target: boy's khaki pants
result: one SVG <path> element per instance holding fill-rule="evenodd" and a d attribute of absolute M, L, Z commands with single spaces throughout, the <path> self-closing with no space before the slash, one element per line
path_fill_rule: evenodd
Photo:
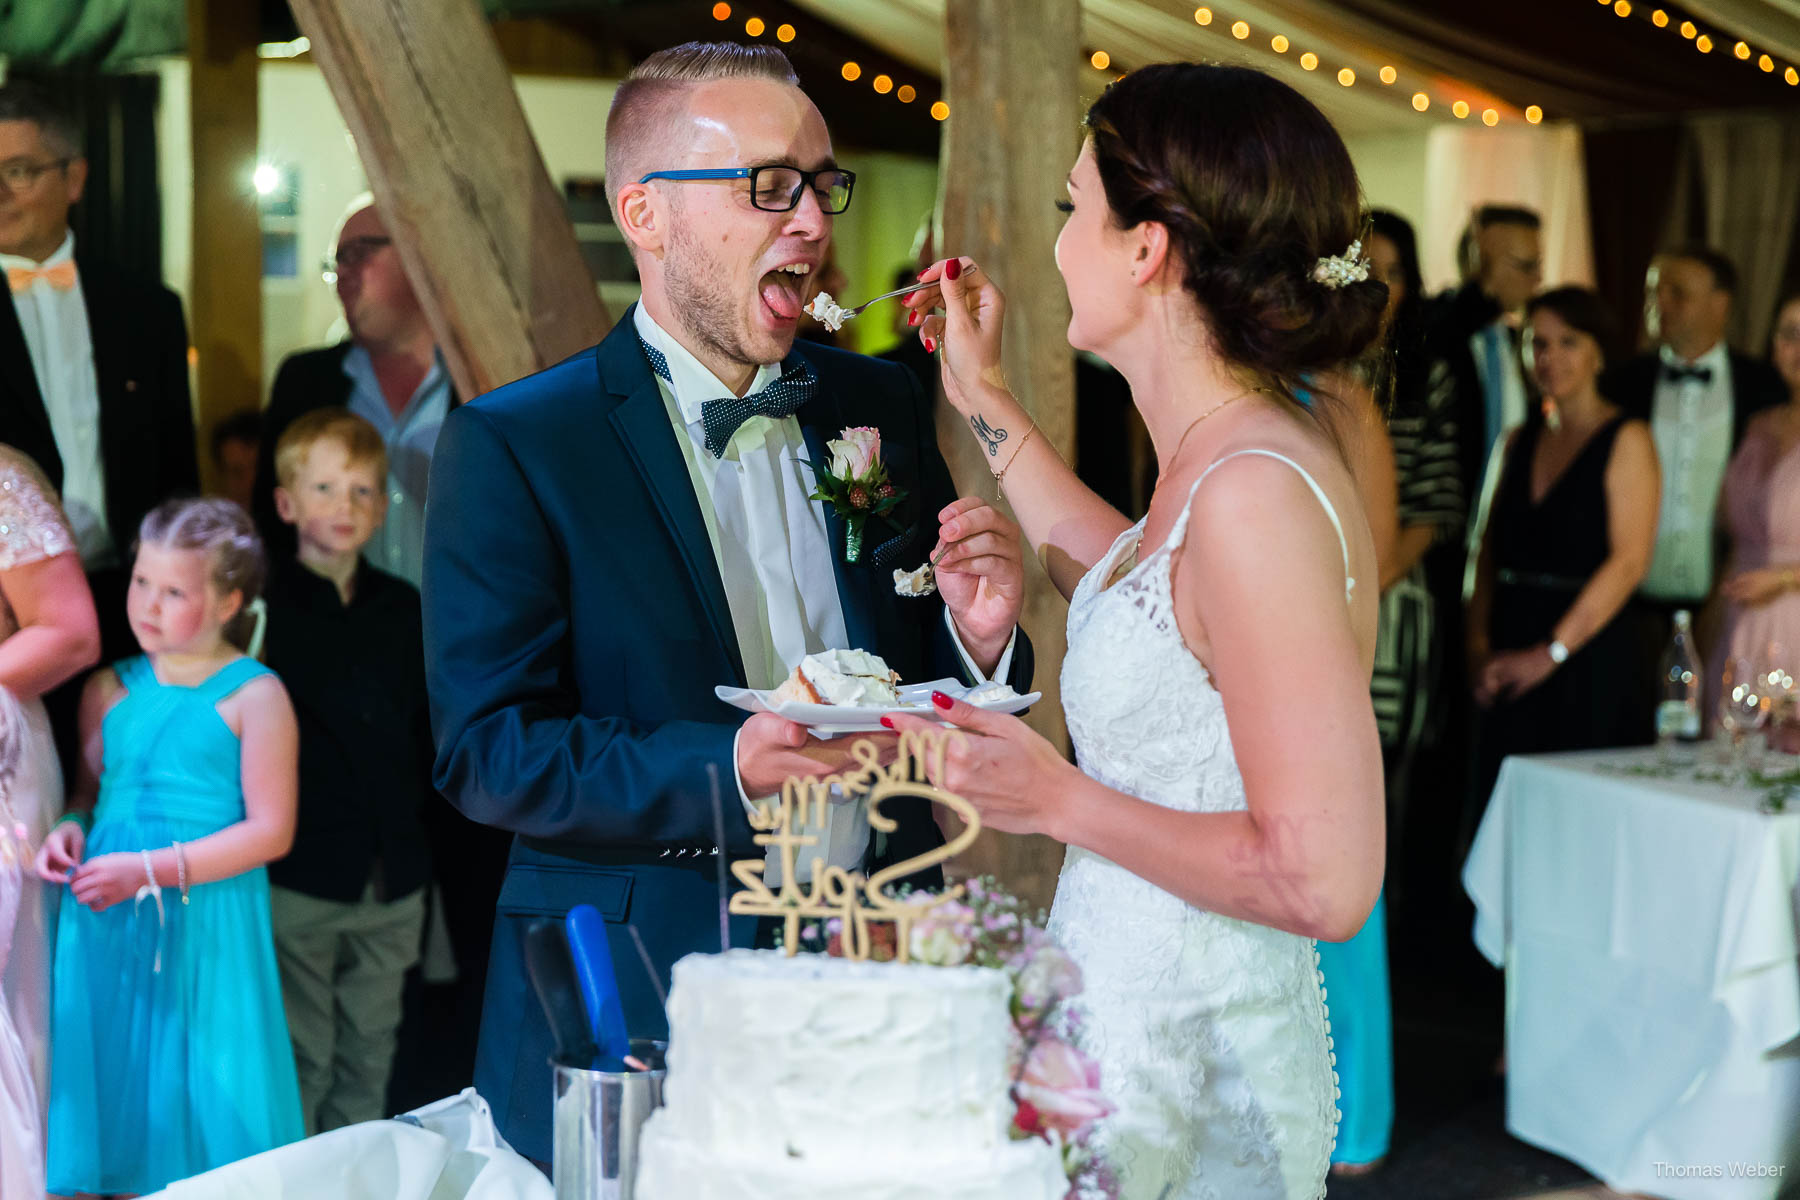
<path fill-rule="evenodd" d="M 279 887 L 271 887 L 271 913 L 286 1014 L 294 1053 L 307 1136 L 386 1116 L 386 1095 L 400 1020 L 404 973 L 418 959 L 424 910 L 424 888 L 393 901 L 377 901 L 372 883 L 359 901 L 347 903 L 321 899 Z"/>

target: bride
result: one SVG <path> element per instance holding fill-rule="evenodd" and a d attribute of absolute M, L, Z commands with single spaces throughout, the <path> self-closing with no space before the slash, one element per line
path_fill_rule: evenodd
<path fill-rule="evenodd" d="M 1336 1122 L 1333 1058 L 1313 939 L 1347 940 L 1371 913 L 1383 875 L 1382 763 L 1368 692 L 1376 631 L 1377 575 L 1372 540 L 1334 431 L 1350 419 L 1332 394 L 1333 371 L 1375 337 L 1386 292 L 1361 263 L 1359 184 L 1343 143 L 1322 114 L 1290 87 L 1251 69 L 1183 64 L 1141 67 L 1114 84 L 1089 111 L 1055 253 L 1073 308 L 1068 341 L 1105 358 L 1126 376 L 1157 451 L 1158 482 L 1146 520 L 1134 525 L 1081 484 L 1006 387 L 1000 371 L 1003 294 L 969 258 L 933 264 L 910 302 L 927 349 L 941 350 L 944 391 L 978 438 L 1025 533 L 1070 606 L 1062 692 L 1079 768 L 1021 722 L 935 696 L 944 718 L 969 734 L 940 781 L 977 804 L 987 826 L 1051 836 L 1069 846 L 1052 911 L 1052 930 L 1085 971 L 1085 1041 L 1119 1110 L 1100 1135 L 1129 1200 L 1320 1197 Z M 993 551 L 991 531 L 963 538 L 963 517 L 986 506 L 966 498 L 948 510 L 939 573 L 953 587 L 959 569 Z"/>

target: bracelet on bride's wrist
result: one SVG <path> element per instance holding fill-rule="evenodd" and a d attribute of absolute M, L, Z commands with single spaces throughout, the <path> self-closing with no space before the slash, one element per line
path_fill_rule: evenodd
<path fill-rule="evenodd" d="M 1030 425 L 1004 466 L 1000 470 L 993 472 L 993 477 L 997 484 L 1003 483 L 1004 476 L 1016 460 L 1037 429 L 1034 420 Z"/>

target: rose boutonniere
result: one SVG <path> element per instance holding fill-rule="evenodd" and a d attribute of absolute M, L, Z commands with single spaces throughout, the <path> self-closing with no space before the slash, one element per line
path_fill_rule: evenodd
<path fill-rule="evenodd" d="M 825 443 L 832 460 L 825 466 L 809 463 L 815 472 L 816 486 L 809 498 L 828 503 L 843 521 L 846 529 L 845 561 L 855 565 L 861 557 L 864 526 L 869 518 L 876 517 L 893 526 L 887 515 L 906 498 L 907 493 L 889 480 L 881 455 L 881 434 L 873 426 L 842 429 L 840 438 Z"/>

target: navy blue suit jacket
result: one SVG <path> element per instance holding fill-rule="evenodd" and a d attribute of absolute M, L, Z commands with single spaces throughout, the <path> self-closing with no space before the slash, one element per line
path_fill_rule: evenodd
<path fill-rule="evenodd" d="M 628 312 L 600 345 L 452 411 L 435 448 L 424 562 L 425 633 L 438 789 L 469 817 L 517 834 L 497 914 L 475 1079 L 514 1148 L 543 1162 L 550 1159 L 551 1038 L 521 961 L 521 934 L 528 921 L 592 902 L 608 920 L 628 1027 L 634 1036 L 667 1036 L 659 994 L 679 956 L 720 949 L 718 858 L 761 858 L 734 784 L 733 740 L 745 716 L 715 698 L 714 685 L 745 683 L 726 595 L 680 446 Z M 908 680 L 963 676 L 940 599 L 895 596 L 890 568 L 921 563 L 937 541 L 937 511 L 956 496 L 935 440 L 931 406 L 911 372 L 892 364 L 799 341 L 792 353 L 812 363 L 821 383 L 798 416 L 814 461 L 830 461 L 823 444 L 847 426 L 877 426 L 891 478 L 912 496 L 895 514 L 908 535 L 880 567 L 844 565 L 841 523 L 827 514 L 850 644 L 879 653 Z M 877 847 L 879 861 L 897 862 L 942 843 L 924 800 L 893 811 L 902 824 Z M 1033 660 L 1021 632 L 1009 682 L 1025 691 Z M 754 922 L 732 917 L 732 944 L 751 945 Z M 658 980 L 651 979 L 634 947 L 633 928 L 646 946 Z M 715 771 L 725 844 L 715 836 L 714 777 Z"/>

